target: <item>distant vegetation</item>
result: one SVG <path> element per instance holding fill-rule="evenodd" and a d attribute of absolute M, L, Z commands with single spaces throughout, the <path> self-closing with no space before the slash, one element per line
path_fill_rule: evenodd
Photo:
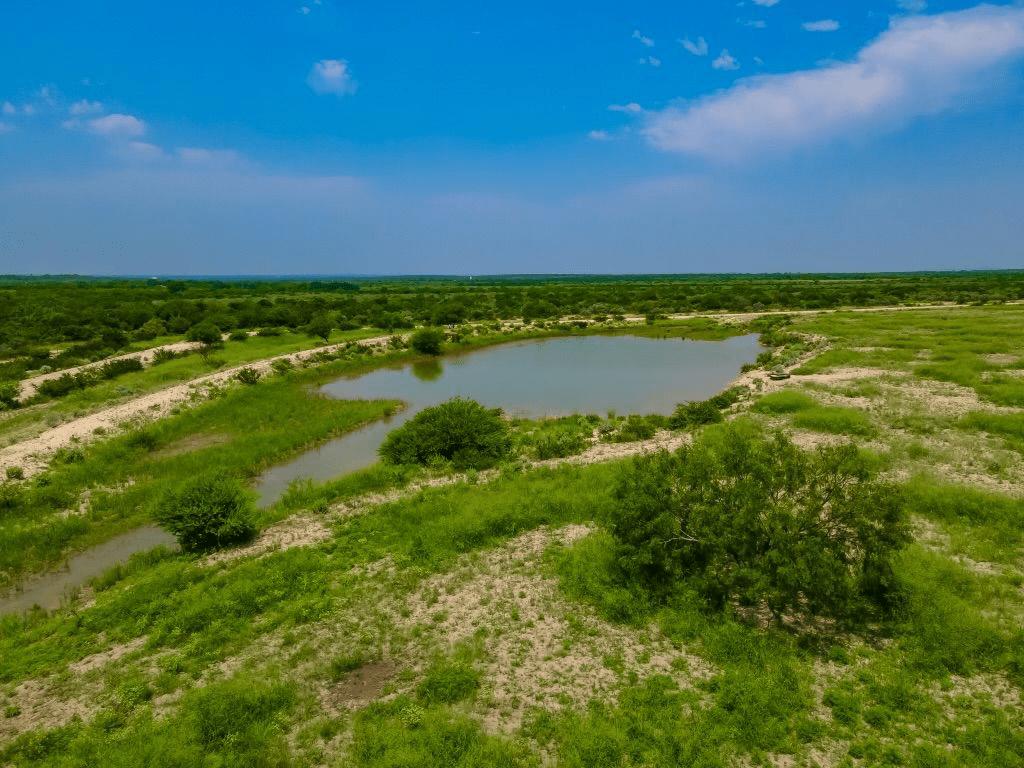
<path fill-rule="evenodd" d="M 331 329 L 349 330 L 368 326 L 390 331 L 423 325 L 450 326 L 472 321 L 519 320 L 534 323 L 570 316 L 611 318 L 628 315 L 656 318 L 673 313 L 709 311 L 738 312 L 940 302 L 979 303 L 1024 299 L 1024 271 L 891 275 L 583 276 L 527 277 L 357 279 L 344 281 L 220 280 L 118 280 L 63 276 L 49 279 L 0 276 L 0 380 L 14 380 L 43 365 L 59 369 L 102 358 L 136 344 L 190 335 L 212 340 L 211 327 L 226 332 L 272 328 L 299 330 L 324 339 Z"/>

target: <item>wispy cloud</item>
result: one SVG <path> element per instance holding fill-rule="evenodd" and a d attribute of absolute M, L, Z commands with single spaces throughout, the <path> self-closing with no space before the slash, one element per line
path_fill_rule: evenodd
<path fill-rule="evenodd" d="M 307 82 L 313 90 L 319 93 L 329 93 L 339 95 L 355 93 L 358 84 L 352 78 L 347 61 L 342 59 L 324 59 L 314 63 L 307 78 Z"/>
<path fill-rule="evenodd" d="M 731 55 L 729 53 L 727 49 L 723 49 L 719 56 L 713 60 L 712 65 L 713 68 L 719 70 L 736 70 L 740 66 L 737 60 Z"/>
<path fill-rule="evenodd" d="M 91 101 L 84 99 L 70 105 L 68 111 L 71 116 L 79 116 L 99 113 L 103 111 L 103 104 L 98 101 Z"/>
<path fill-rule="evenodd" d="M 655 45 L 654 40 L 641 34 L 641 33 L 638 29 L 633 31 L 632 38 L 640 41 L 644 45 L 648 47 L 652 47 Z"/>
<path fill-rule="evenodd" d="M 702 37 L 698 37 L 696 42 L 690 41 L 687 37 L 679 41 L 683 48 L 692 54 L 698 56 L 706 56 L 709 52 L 707 41 Z"/>
<path fill-rule="evenodd" d="M 131 115 L 115 113 L 89 121 L 88 126 L 89 132 L 110 138 L 137 138 L 146 134 L 146 124 L 141 120 Z"/>
<path fill-rule="evenodd" d="M 766 21 L 762 20 L 749 20 L 737 19 L 737 23 L 743 26 L 754 28 L 761 29 L 766 27 Z"/>
<path fill-rule="evenodd" d="M 149 162 L 165 159 L 167 155 L 162 148 L 156 145 L 150 143 L 138 141 L 132 141 L 125 144 L 114 152 L 129 160 Z"/>
<path fill-rule="evenodd" d="M 964 103 L 964 97 L 988 81 L 978 76 L 989 68 L 1024 56 L 1024 7 L 982 5 L 968 10 L 928 16 L 893 18 L 889 29 L 859 52 L 853 60 L 825 68 L 778 75 L 764 75 L 743 79 L 730 88 L 689 104 L 647 114 L 646 139 L 659 149 L 731 161 L 768 151 L 782 151 L 864 131 L 891 129 L 916 116 L 934 114 Z"/>
<path fill-rule="evenodd" d="M 781 0 L 753 0 L 754 4 L 759 6 L 766 7 L 771 7 L 777 4 Z"/>
<path fill-rule="evenodd" d="M 918 13 L 922 12 L 927 8 L 927 4 L 926 0 L 897 0 L 896 5 L 901 10 L 910 13 Z"/>
<path fill-rule="evenodd" d="M 12 132 L 16 129 L 13 126 L 2 121 L 0 121 L 0 134 Z"/>
<path fill-rule="evenodd" d="M 592 130 L 586 135 L 590 140 L 597 141 L 607 141 L 611 140 L 611 136 L 607 131 L 601 130 Z"/>
<path fill-rule="evenodd" d="M 629 114 L 637 114 L 643 111 L 643 109 L 640 104 L 633 102 L 622 105 L 613 104 L 608 106 L 609 111 L 621 112 Z"/>
<path fill-rule="evenodd" d="M 182 147 L 177 149 L 177 157 L 182 161 L 190 165 L 222 168 L 226 168 L 240 165 L 243 161 L 242 155 L 234 150 L 213 149 L 192 147 Z"/>
<path fill-rule="evenodd" d="M 17 114 L 17 108 L 14 104 L 9 101 L 4 101 L 0 107 L 0 111 L 5 115 L 11 116 Z"/>
<path fill-rule="evenodd" d="M 824 32 L 835 31 L 839 29 L 840 25 L 838 21 L 831 19 L 824 20 L 821 20 L 803 23 L 802 28 L 807 31 L 818 32 Z"/>

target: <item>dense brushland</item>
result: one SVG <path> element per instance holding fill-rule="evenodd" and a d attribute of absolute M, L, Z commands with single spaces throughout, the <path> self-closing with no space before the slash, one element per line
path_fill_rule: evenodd
<path fill-rule="evenodd" d="M 805 309 L 816 291 L 823 306 L 945 301 L 990 304 L 1020 298 L 1020 275 L 976 275 L 794 279 L 495 280 L 490 282 L 358 281 L 319 293 L 309 284 L 181 284 L 181 300 L 222 302 L 190 291 L 240 291 L 223 302 L 351 301 L 369 296 L 424 300 L 421 323 L 458 292 L 467 307 L 515 295 L 519 320 L 531 290 L 563 297 L 535 334 L 566 333 L 564 316 L 588 317 L 586 332 L 614 330 L 600 314 L 653 315 L 633 332 L 716 337 L 754 328 L 772 347 L 740 387 L 708 403 L 681 407 L 672 418 L 583 414 L 544 422 L 512 421 L 496 469 L 460 473 L 447 461 L 382 465 L 324 485 L 295 487 L 279 503 L 252 516 L 267 545 L 213 557 L 156 551 L 114 568 L 60 612 L 0 618 L 0 765 L 286 765 L 429 766 L 816 765 L 1024 766 L 1024 377 L 1024 307 L 1016 305 L 792 315 L 720 327 L 712 319 L 664 321 L 658 315 L 694 310 L 661 296 L 778 294 L 778 303 L 719 306 L 723 309 Z M 65 449 L 37 479 L 9 479 L 0 496 L 0 549 L 7 578 L 150 519 L 156 504 L 197 475 L 211 473 L 244 481 L 275 461 L 382 414 L 397 404 L 338 402 L 309 394 L 327 378 L 416 355 L 398 343 L 373 352 L 358 347 L 218 390 L 165 419 Z M 728 466 L 736 477 L 787 475 L 787 491 L 757 504 L 758 483 L 731 483 L 730 505 L 755 519 L 769 508 L 778 532 L 821 525 L 823 477 L 834 476 L 849 500 L 848 551 L 871 555 L 872 515 L 895 514 L 883 571 L 856 557 L 842 570 L 809 549 L 791 559 L 777 556 L 808 537 L 752 538 L 756 525 L 730 531 L 711 503 L 721 448 L 753 457 Z M 678 456 L 572 465 L 599 446 L 640 445 L 667 430 L 697 442 Z M 468 313 L 446 335 L 446 348 L 512 339 L 510 326 Z M 677 504 L 687 521 L 674 548 L 648 549 L 639 528 L 676 524 L 653 514 Z M 832 587 L 814 596 L 789 563 L 833 575 Z M 73 395 L 3 413 L 1 425 L 69 402 Z M 314 344 L 309 334 L 226 341 L 221 356 L 261 339 Z M 116 290 L 104 282 L 30 290 Z M 778 364 L 795 374 L 778 383 L 763 375 Z M 96 406 L 124 395 L 95 386 Z M 805 498 L 809 517 L 788 504 Z M 169 290 L 140 282 L 131 291 Z M 153 376 L 160 365 L 123 376 Z M 64 343 L 45 334 L 31 344 Z M 663 477 L 681 478 L 671 495 Z M 714 531 L 714 550 L 698 530 Z"/>

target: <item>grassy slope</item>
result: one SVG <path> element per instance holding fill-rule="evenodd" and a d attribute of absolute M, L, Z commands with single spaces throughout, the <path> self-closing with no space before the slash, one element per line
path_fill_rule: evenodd
<path fill-rule="evenodd" d="M 943 766 L 1024 764 L 1021 691 L 1024 684 L 1023 503 L 1012 497 L 917 477 L 907 486 L 908 502 L 921 534 L 899 563 L 905 603 L 893 622 L 857 636 L 831 633 L 826 626 L 799 635 L 752 627 L 729 616 L 707 616 L 686 601 L 655 607 L 614 579 L 608 538 L 599 529 L 619 465 L 518 472 L 509 466 L 498 482 L 427 491 L 336 523 L 335 536 L 320 546 L 210 567 L 164 553 L 139 558 L 101 580 L 95 606 L 52 616 L 0 621 L 0 707 L 18 708 L 15 683 L 49 673 L 54 697 L 87 693 L 97 708 L 85 722 L 37 730 L 11 742 L 0 755 L 19 765 L 202 765 L 203 759 L 250 765 L 539 765 L 543 753 L 569 766 L 761 763 L 788 754 L 798 764 Z M 982 356 L 1024 354 L 1020 308 L 959 309 L 942 323 L 933 312 L 820 318 L 805 328 L 835 338 L 830 358 L 804 366 L 809 373 L 830 364 L 873 365 L 940 388 L 954 375 L 989 403 L 1011 391 L 996 378 L 1014 365 Z M 853 435 L 867 424 L 882 468 L 913 475 L 957 439 L 983 440 L 992 425 L 946 413 L 910 412 L 882 371 L 877 379 L 806 387 L 760 400 L 757 417 L 782 426 L 811 413 L 803 429 Z M 555 580 L 558 598 L 533 615 L 521 594 L 489 593 L 484 622 L 453 647 L 444 607 L 485 570 L 488 554 L 539 527 L 596 522 L 597 530 L 571 547 L 554 547 L 520 583 Z M 576 648 L 595 643 L 594 667 L 565 673 L 577 694 L 531 710 L 509 734 L 482 729 L 512 705 L 494 699 L 508 637 L 540 642 L 539 625 L 557 618 L 561 629 L 544 664 L 575 658 Z M 331 707 L 331 698 L 362 670 L 381 669 L 392 663 L 378 703 Z M 67 664 L 137 637 L 145 644 L 115 664 L 83 676 L 67 672 Z M 403 480 L 371 472 L 332 487 L 331 497 Z M 705 665 L 711 672 L 687 685 L 655 663 L 659 654 L 669 656 L 667 670 Z M 997 438 L 1012 462 L 1021 461 L 1010 419 Z M 610 676 L 618 696 L 586 702 L 599 676 Z M 521 567 L 513 557 L 494 576 L 507 578 Z M 645 629 L 652 621 L 659 627 L 657 644 Z"/>

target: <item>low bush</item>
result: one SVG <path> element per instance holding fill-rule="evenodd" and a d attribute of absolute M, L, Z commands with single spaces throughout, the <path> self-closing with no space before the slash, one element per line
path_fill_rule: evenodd
<path fill-rule="evenodd" d="M 125 373 L 143 371 L 143 366 L 141 362 L 138 358 L 133 357 L 109 361 L 99 368 L 101 376 L 105 379 L 112 379 Z"/>
<path fill-rule="evenodd" d="M 455 398 L 437 406 L 424 409 L 403 426 L 391 432 L 378 450 L 382 459 L 391 464 L 416 464 L 425 465 L 439 458 L 451 462 L 458 469 L 480 469 L 493 466 L 508 454 L 511 444 L 508 426 L 502 417 L 501 409 L 488 409 L 473 400 Z"/>
<path fill-rule="evenodd" d="M 256 531 L 251 514 L 251 502 L 245 489 L 237 482 L 224 478 L 209 476 L 196 479 L 175 490 L 166 492 L 159 500 L 154 511 L 154 519 L 176 537 L 182 549 L 187 552 L 204 552 L 251 540 Z"/>
<path fill-rule="evenodd" d="M 241 368 L 235 375 L 234 378 L 243 384 L 254 385 L 259 381 L 261 375 L 259 371 L 249 366 Z"/>
<path fill-rule="evenodd" d="M 668 422 L 670 429 L 684 429 L 723 421 L 723 417 L 719 408 L 709 400 L 685 403 L 678 405 Z"/>
<path fill-rule="evenodd" d="M 867 461 L 852 444 L 824 447 L 813 453 L 804 453 L 780 432 L 771 439 L 762 438 L 748 423 L 722 425 L 706 432 L 691 446 L 685 446 L 675 454 L 661 453 L 637 459 L 613 492 L 618 506 L 607 522 L 618 546 L 617 561 L 626 576 L 662 593 L 684 582 L 697 591 L 711 607 L 720 608 L 729 603 L 766 608 L 778 622 L 785 612 L 853 618 L 887 606 L 893 584 L 891 557 L 910 540 L 900 494 L 893 487 L 873 481 Z"/>
<path fill-rule="evenodd" d="M 410 339 L 410 345 L 412 349 L 422 354 L 435 355 L 440 355 L 442 346 L 445 336 L 442 330 L 434 328 L 422 328 L 413 333 Z"/>

